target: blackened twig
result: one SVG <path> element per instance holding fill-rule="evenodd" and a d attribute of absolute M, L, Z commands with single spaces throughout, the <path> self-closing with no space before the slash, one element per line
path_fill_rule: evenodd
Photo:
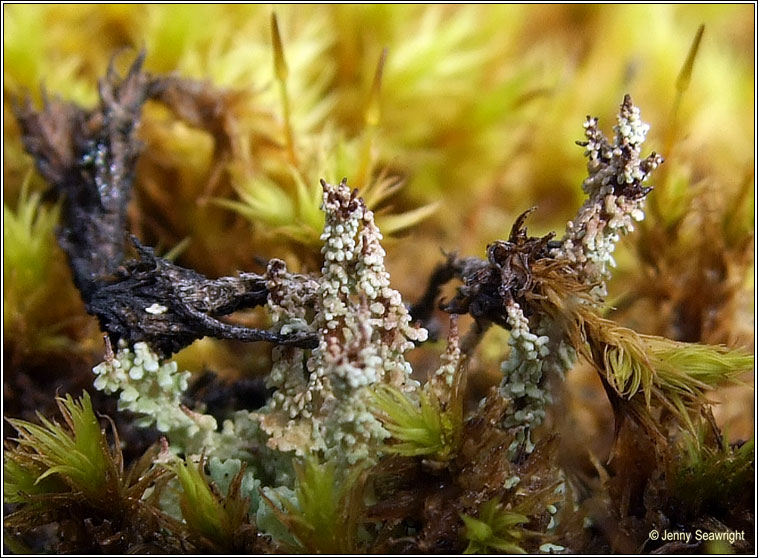
<path fill-rule="evenodd" d="M 508 241 L 496 241 L 487 246 L 487 260 L 471 257 L 465 258 L 449 255 L 446 262 L 437 267 L 430 278 L 428 286 L 422 298 L 411 309 L 412 318 L 424 323 L 430 320 L 441 286 L 453 279 L 462 281 L 454 297 L 445 304 L 441 305 L 441 309 L 452 314 L 470 314 L 477 322 L 470 336 L 472 346 L 481 334 L 493 323 L 508 329 L 506 307 L 509 300 L 520 299 L 533 288 L 532 266 L 535 261 L 550 259 L 550 250 L 561 244 L 552 240 L 553 233 L 540 237 L 529 237 L 524 225 L 527 217 L 533 212 L 533 207 L 519 216 L 513 225 Z"/>
<path fill-rule="evenodd" d="M 454 279 L 462 279 L 476 270 L 487 266 L 487 262 L 476 258 L 458 258 L 456 254 L 448 254 L 446 262 L 437 266 L 428 280 L 427 288 L 421 298 L 410 309 L 410 313 L 413 320 L 426 324 L 430 319 L 437 306 L 437 302 L 442 286 Z"/>
<path fill-rule="evenodd" d="M 136 138 L 135 131 L 149 88 L 149 77 L 141 71 L 144 53 L 139 56 L 126 76 L 120 81 L 112 65 L 99 85 L 101 104 L 93 111 L 86 111 L 78 106 L 45 96 L 43 110 L 36 113 L 29 100 L 14 109 L 21 128 L 23 143 L 36 162 L 37 168 L 58 196 L 64 198 L 62 224 L 58 232 L 58 242 L 68 257 L 75 283 L 86 302 L 90 292 L 122 263 L 126 241 L 126 210 L 130 197 L 136 162 L 141 146 Z"/>
<path fill-rule="evenodd" d="M 314 335 L 281 335 L 268 331 L 227 324 L 215 318 L 245 308 L 249 308 L 265 304 L 268 296 L 264 278 L 254 273 L 242 273 L 237 277 L 210 279 L 192 270 L 180 267 L 155 255 L 151 248 L 143 246 L 132 236 L 139 258 L 128 261 L 113 280 L 103 284 L 91 295 L 87 305 L 88 310 L 99 318 L 103 329 L 114 339 L 123 339 L 130 343 L 145 341 L 155 350 L 165 355 L 175 352 L 204 336 L 245 341 L 265 341 L 308 348 L 315 346 L 316 340 Z"/>
<path fill-rule="evenodd" d="M 212 279 L 158 257 L 132 237 L 131 243 L 126 232 L 126 211 L 132 188 L 137 159 L 142 146 L 135 136 L 143 105 L 148 98 L 164 98 L 170 88 L 178 96 L 184 89 L 176 85 L 177 78 L 155 78 L 141 71 L 145 55 L 141 53 L 125 76 L 120 78 L 111 64 L 99 87 L 101 103 L 92 112 L 58 99 L 45 99 L 42 111 L 35 111 L 28 100 L 14 106 L 26 149 L 33 157 L 39 171 L 57 195 L 64 198 L 62 223 L 58 233 L 58 241 L 68 258 L 74 280 L 89 313 L 98 317 L 101 326 L 113 342 L 123 339 L 130 343 L 146 340 L 155 351 L 167 356 L 204 336 L 247 341 L 263 341 L 309 348 L 316 346 L 316 335 L 307 333 L 287 335 L 224 323 L 216 318 L 241 309 L 266 304 L 267 294 L 264 277 L 251 273 Z M 130 243 L 136 248 L 137 259 L 126 259 Z"/>

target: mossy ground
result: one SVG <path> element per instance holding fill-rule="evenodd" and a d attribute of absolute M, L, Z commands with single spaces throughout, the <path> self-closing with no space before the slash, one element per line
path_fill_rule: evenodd
<path fill-rule="evenodd" d="M 530 233 L 560 232 L 581 203 L 582 150 L 575 146 L 586 113 L 609 122 L 623 93 L 631 92 L 652 128 L 648 144 L 667 158 L 654 179 L 647 220 L 615 253 L 618 266 L 610 285 L 611 318 L 640 332 L 674 339 L 750 348 L 753 337 L 754 135 L 754 6 L 280 6 L 5 6 L 4 11 L 4 395 L 6 416 L 33 419 L 36 411 L 55 417 L 55 393 L 77 395 L 92 384 L 91 366 L 102 359 L 102 339 L 95 320 L 86 314 L 52 234 L 56 211 L 39 199 L 46 187 L 22 147 L 10 104 L 26 92 L 39 102 L 42 90 L 91 107 L 97 101 L 95 85 L 115 53 L 117 66 L 132 58 L 128 50 L 147 49 L 146 70 L 205 80 L 226 93 L 215 101 L 214 119 L 198 117 L 193 127 L 158 106 L 147 106 L 139 134 L 146 147 L 140 160 L 129 218 L 131 231 L 163 253 L 173 251 L 179 263 L 214 277 L 241 270 L 261 271 L 260 258 L 282 257 L 295 272 L 319 269 L 319 178 L 336 182 L 344 175 L 365 194 L 383 231 L 395 229 L 386 245 L 393 284 L 409 302 L 419 297 L 443 250 L 481 257 L 488 242 L 507 236 L 516 215 L 536 204 Z M 613 517 L 620 529 L 598 528 L 575 548 L 634 552 L 656 494 L 669 494 L 653 475 L 657 465 L 631 455 L 649 453 L 634 434 L 623 430 L 616 442 L 617 459 L 608 471 L 597 465 L 609 456 L 613 442 L 613 415 L 595 371 L 581 363 L 570 374 L 543 431 L 560 433 L 554 459 L 579 478 L 598 517 Z M 203 339 L 176 356 L 181 369 L 213 371 L 247 389 L 197 386 L 192 403 L 206 401 L 218 416 L 261 399 L 258 381 L 270 368 L 270 347 Z M 730 457 L 730 445 L 751 438 L 754 427 L 752 386 L 738 386 L 713 392 L 715 422 L 730 438 L 710 447 L 708 460 L 739 478 L 739 456 Z M 497 381 L 507 334 L 489 332 L 469 372 L 468 401 L 477 402 Z M 155 437 L 134 428 L 109 399 L 98 392 L 92 405 L 116 420 L 127 462 L 142 454 Z M 287 70 L 289 135 L 269 30 L 271 9 L 277 12 Z M 444 510 L 426 485 L 418 488 L 431 516 L 454 522 L 474 508 Z M 416 350 L 409 356 L 421 379 L 436 366 L 441 343 Z M 388 47 L 379 93 L 372 85 L 383 47 Z M 688 71 L 688 54 L 701 22 L 707 27 Z M 262 312 L 234 316 L 241 324 L 265 325 Z M 409 483 L 419 474 L 416 464 L 395 469 Z M 698 462 L 674 486 L 697 483 Z M 666 499 L 670 518 L 677 518 L 677 501 Z M 637 477 L 616 474 L 629 468 L 641 471 Z M 709 503 L 703 514 L 725 513 Z M 455 486 L 454 471 L 441 481 Z M 219 403 L 219 391 L 236 396 Z M 614 480 L 601 489 L 604 473 Z M 431 549 L 438 533 L 427 533 Z"/>

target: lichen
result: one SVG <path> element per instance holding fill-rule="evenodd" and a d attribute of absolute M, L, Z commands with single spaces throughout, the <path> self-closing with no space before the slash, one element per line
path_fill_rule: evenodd
<path fill-rule="evenodd" d="M 588 175 L 581 186 L 588 197 L 575 219 L 568 222 L 565 236 L 549 252 L 549 258 L 564 266 L 563 271 L 580 288 L 584 287 L 587 295 L 573 303 L 562 302 L 570 308 L 572 304 L 601 306 L 607 293 L 606 282 L 615 263 L 612 253 L 621 236 L 634 230 L 633 221 L 641 221 L 644 217 L 643 207 L 646 196 L 652 189 L 642 184 L 664 159 L 655 153 L 640 160 L 642 148 L 649 126 L 641 121 L 639 109 L 633 104 L 630 96 L 626 95 L 620 107 L 613 145 L 600 130 L 597 118 L 588 117 L 584 125 L 587 140 L 578 143 L 586 148 Z M 504 377 L 500 387 L 501 394 L 515 402 L 516 411 L 504 419 L 504 424 L 518 435 L 509 449 L 512 456 L 522 447 L 528 453 L 534 450 L 530 432 L 544 421 L 547 406 L 553 401 L 545 377 L 547 371 L 560 378 L 573 367 L 580 341 L 567 332 L 550 312 L 531 310 L 531 324 L 518 301 L 512 298 L 505 300 L 506 325 L 510 330 L 510 355 L 501 367 Z M 521 293 L 535 280 L 527 274 Z M 512 233 L 513 240 L 524 240 L 525 234 Z M 523 298 L 521 304 L 531 306 L 530 301 Z"/>
<path fill-rule="evenodd" d="M 380 243 L 382 236 L 375 224 L 373 216 L 355 190 L 351 191 L 344 182 L 335 186 L 322 182 L 324 190 L 323 204 L 326 220 L 322 236 L 324 261 L 320 278 L 313 278 L 288 273 L 283 262 L 276 260 L 270 262 L 267 271 L 269 306 L 279 331 L 308 330 L 318 333 L 318 346 L 308 355 L 296 348 L 275 348 L 269 385 L 276 388 L 268 411 L 260 414 L 262 427 L 270 435 L 269 446 L 284 451 L 294 451 L 299 455 L 322 451 L 327 458 L 339 458 L 351 463 L 375 456 L 375 451 L 370 449 L 389 435 L 373 415 L 368 404 L 368 388 L 380 382 L 408 391 L 417 387 L 418 383 L 411 379 L 411 369 L 404 355 L 415 343 L 426 339 L 426 330 L 410 325 L 410 317 L 399 293 L 390 287 L 389 276 L 383 265 L 385 253 Z M 314 307 L 309 317 L 303 309 Z"/>
<path fill-rule="evenodd" d="M 201 453 L 204 447 L 211 445 L 211 437 L 217 428 L 217 421 L 211 416 L 193 412 L 182 405 L 181 397 L 188 387 L 189 371 L 179 372 L 176 362 L 163 360 L 143 342 L 138 342 L 131 349 L 122 340 L 118 352 L 93 368 L 95 388 L 108 394 L 119 393 L 119 410 L 127 410 L 140 415 L 136 422 L 137 426 L 146 427 L 154 424 L 159 431 L 167 434 L 176 450 L 197 454 Z"/>
<path fill-rule="evenodd" d="M 616 265 L 612 254 L 619 239 L 624 235 L 634 230 L 633 222 L 644 219 L 643 207 L 645 198 L 650 188 L 641 186 L 648 177 L 664 160 L 654 152 L 645 159 L 640 159 L 642 146 L 650 126 L 640 121 L 640 112 L 628 94 L 624 99 L 618 116 L 613 145 L 609 142 L 598 126 L 598 118 L 588 117 L 584 125 L 586 140 L 578 143 L 586 147 L 588 176 L 581 185 L 588 198 L 575 218 L 567 223 L 566 232 L 560 247 L 553 252 L 555 257 L 568 259 L 578 270 L 580 280 L 589 284 L 597 283 L 594 292 L 601 299 L 607 295 L 606 281 L 610 276 L 610 268 Z"/>

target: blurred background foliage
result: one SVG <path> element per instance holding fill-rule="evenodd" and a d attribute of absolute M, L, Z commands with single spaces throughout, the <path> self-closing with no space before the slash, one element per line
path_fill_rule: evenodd
<path fill-rule="evenodd" d="M 201 126 L 189 124 L 161 105 L 147 104 L 140 133 L 144 146 L 129 214 L 132 232 L 181 264 L 212 276 L 262 270 L 260 258 L 281 257 L 295 270 L 314 271 L 320 267 L 320 178 L 335 182 L 344 177 L 365 196 L 387 238 L 388 264 L 395 285 L 410 302 L 420 295 L 443 250 L 482 257 L 487 243 L 506 237 L 515 217 L 531 206 L 539 207 L 529 222 L 530 234 L 561 233 L 581 203 L 585 163 L 577 141 L 587 114 L 596 115 L 609 133 L 623 93 L 630 93 L 651 128 L 647 148 L 661 152 L 667 161 L 654 176 L 647 221 L 617 251 L 618 270 L 610 288 L 613 318 L 640 331 L 681 340 L 750 346 L 753 338 L 754 132 L 754 5 L 566 6 L 358 6 L 4 5 L 4 318 L 6 374 L 29 372 L 47 357 L 53 375 L 62 355 L 86 354 L 77 366 L 86 377 L 102 346 L 96 325 L 85 314 L 53 238 L 57 209 L 41 200 L 45 187 L 22 148 L 11 108 L 13 100 L 28 94 L 39 104 L 45 92 L 89 107 L 97 103 L 96 83 L 113 57 L 122 71 L 144 47 L 147 71 L 205 81 L 213 108 Z M 237 376 L 267 373 L 269 349 L 205 339 L 179 354 L 179 366 Z M 579 367 L 569 378 L 568 416 L 595 445 L 609 443 L 611 414 L 593 371 Z M 752 435 L 752 390 L 731 387 L 717 416 L 737 438 Z M 473 366 L 473 387 L 495 383 L 507 333 L 491 332 Z M 283 56 L 276 65 L 270 15 L 276 9 Z M 420 373 L 436 364 L 436 352 L 422 350 L 413 358 Z M 706 26 L 695 57 L 687 59 L 701 23 Z M 261 326 L 261 313 L 235 316 L 236 320 Z"/>

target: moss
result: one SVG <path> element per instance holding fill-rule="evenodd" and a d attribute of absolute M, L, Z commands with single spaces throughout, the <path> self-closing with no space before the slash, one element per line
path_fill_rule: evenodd
<path fill-rule="evenodd" d="M 205 473 L 205 461 L 202 457 L 198 462 L 177 460 L 172 467 L 181 487 L 179 503 L 187 531 L 186 537 L 199 548 L 216 552 L 226 552 L 255 551 L 258 534 L 256 528 L 248 519 L 250 508 L 250 498 L 243 495 L 241 489 L 245 471 L 242 466 L 232 478 L 226 494 L 222 493 L 217 485 L 211 484 Z"/>
<path fill-rule="evenodd" d="M 483 503 L 479 513 L 476 518 L 465 515 L 462 516 L 465 526 L 464 536 L 469 543 L 463 553 L 467 554 L 487 554 L 496 551 L 509 554 L 526 554 L 525 550 L 520 546 L 521 540 L 525 535 L 522 525 L 530 521 L 527 517 L 521 514 L 500 509 L 500 499 L 496 498 Z"/>
<path fill-rule="evenodd" d="M 387 448 L 388 452 L 406 456 L 423 455 L 438 461 L 444 461 L 451 458 L 456 453 L 460 443 L 462 420 L 459 407 L 451 411 L 444 412 L 436 395 L 421 391 L 418 396 L 418 405 L 402 392 L 385 384 L 379 384 L 373 395 L 373 403 L 383 420 L 384 427 L 388 429 L 394 441 Z"/>
<path fill-rule="evenodd" d="M 92 550 L 119 552 L 154 543 L 169 549 L 180 549 L 180 527 L 158 509 L 156 501 L 167 475 L 155 462 L 158 456 L 158 449 L 155 445 L 126 469 L 117 432 L 113 429 L 113 447 L 109 442 L 94 413 L 89 395 L 85 392 L 81 399 L 75 400 L 70 396 L 57 400 L 65 426 L 39 415 L 41 425 L 19 420 L 10 420 L 20 437 L 14 443 L 7 442 L 4 457 L 4 487 L 6 502 L 16 504 L 16 510 L 5 518 L 4 527 L 17 536 L 51 524 L 67 534 L 60 537 L 57 546 L 43 546 L 43 550 L 75 551 Z"/>
<path fill-rule="evenodd" d="M 725 436 L 718 431 L 714 433 L 712 424 L 701 423 L 695 433 L 684 433 L 678 445 L 675 457 L 669 465 L 667 477 L 669 484 L 669 492 L 674 500 L 679 502 L 680 509 L 684 510 L 686 516 L 695 517 L 704 513 L 720 514 L 733 513 L 736 509 L 752 506 L 751 495 L 745 490 L 753 481 L 755 465 L 754 458 L 754 440 L 730 444 Z"/>
<path fill-rule="evenodd" d="M 276 516 L 296 542 L 294 550 L 302 552 L 324 554 L 336 554 L 355 553 L 361 549 L 359 525 L 363 511 L 363 483 L 366 477 L 360 467 L 345 471 L 338 471 L 336 462 L 319 463 L 317 459 L 310 457 L 294 465 L 297 478 L 294 491 L 295 501 L 282 500 L 284 508 L 282 512 L 268 497 L 264 497 Z"/>

